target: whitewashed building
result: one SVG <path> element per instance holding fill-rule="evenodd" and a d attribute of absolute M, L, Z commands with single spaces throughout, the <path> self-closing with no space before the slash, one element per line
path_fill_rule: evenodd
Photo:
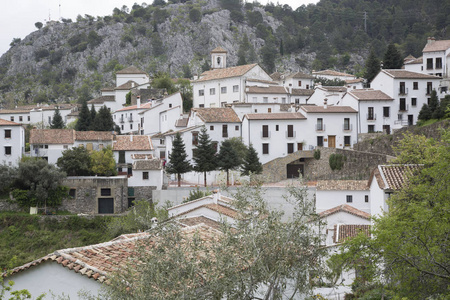
<path fill-rule="evenodd" d="M 137 160 L 142 159 L 141 157 L 150 158 L 154 158 L 154 150 L 150 136 L 134 135 L 118 135 L 114 138 L 112 147 L 119 174 L 120 175 L 126 175 L 124 174 L 132 175 L 133 171 L 132 167 L 134 162 Z"/>
<path fill-rule="evenodd" d="M 330 80 L 341 80 L 345 81 L 347 80 L 356 79 L 356 76 L 349 74 L 332 70 L 326 69 L 328 70 L 317 71 L 313 71 L 312 74 L 315 78 L 324 78 Z"/>
<path fill-rule="evenodd" d="M 423 49 L 422 72 L 430 75 L 434 75 L 443 78 L 439 87 L 435 87 L 438 93 L 447 93 L 450 88 L 450 72 L 449 68 L 450 64 L 450 40 L 434 40 L 436 39 L 431 37 L 427 39 L 427 43 Z"/>
<path fill-rule="evenodd" d="M 4 164 L 10 166 L 17 166 L 25 150 L 25 132 L 23 127 L 19 123 L 13 122 L 8 120 L 0 119 L 0 164 Z"/>

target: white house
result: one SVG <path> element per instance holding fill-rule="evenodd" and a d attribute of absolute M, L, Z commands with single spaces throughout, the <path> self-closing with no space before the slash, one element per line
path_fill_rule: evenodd
<path fill-rule="evenodd" d="M 290 75 L 285 75 L 283 81 L 283 86 L 301 89 L 312 89 L 314 85 L 314 81 L 315 77 L 301 72 L 296 72 L 298 73 L 288 74 Z"/>
<path fill-rule="evenodd" d="M 316 212 L 320 213 L 327 210 L 341 205 L 346 204 L 367 213 L 370 213 L 370 202 L 368 180 L 318 180 L 316 188 Z"/>
<path fill-rule="evenodd" d="M 338 103 L 340 105 L 349 106 L 358 111 L 356 126 L 357 133 L 365 133 L 383 131 L 389 135 L 391 132 L 391 128 L 395 127 L 395 122 L 397 119 L 397 106 L 394 106 L 394 99 L 383 92 L 378 90 L 368 89 L 359 89 L 355 90 L 349 90 Z"/>
<path fill-rule="evenodd" d="M 119 86 L 124 84 L 130 81 L 134 81 L 138 85 L 143 85 L 148 84 L 150 80 L 148 74 L 145 72 L 139 69 L 134 66 L 131 66 L 116 72 L 116 86 Z"/>
<path fill-rule="evenodd" d="M 403 68 L 407 71 L 415 72 L 420 73 L 424 73 L 423 70 L 423 56 L 416 58 L 411 55 L 404 59 L 404 64 Z"/>
<path fill-rule="evenodd" d="M 360 89 L 364 88 L 364 79 L 360 78 L 356 78 L 358 79 L 353 79 L 345 80 L 345 82 L 347 89 Z"/>
<path fill-rule="evenodd" d="M 289 94 L 288 89 L 282 86 L 268 85 L 263 86 L 247 86 L 245 91 L 246 93 L 246 102 L 251 103 L 267 103 L 288 104 L 289 102 Z"/>
<path fill-rule="evenodd" d="M 72 129 L 32 129 L 30 133 L 30 151 L 31 157 L 40 157 L 47 160 L 50 164 L 56 164 L 58 158 L 62 156 L 63 151 L 73 147 L 75 142 L 75 131 Z"/>
<path fill-rule="evenodd" d="M 121 130 L 121 134 L 130 134 L 128 133 L 140 134 L 143 129 L 143 119 L 141 119 L 140 113 L 150 108 L 151 108 L 152 103 L 150 102 L 143 104 L 141 104 L 139 98 L 137 105 L 130 106 L 124 107 L 115 111 L 112 115 L 114 120 L 115 124 L 119 126 Z"/>
<path fill-rule="evenodd" d="M 150 136 L 134 135 L 118 135 L 114 138 L 112 147 L 114 154 L 115 159 L 117 163 L 118 171 L 120 175 L 129 174 L 127 175 L 132 175 L 133 171 L 132 166 L 135 160 L 137 160 L 138 155 L 151 155 L 151 157 L 154 157 L 154 150 Z"/>
<path fill-rule="evenodd" d="M 98 151 L 109 146 L 112 146 L 112 142 L 114 137 L 113 133 L 106 131 L 75 131 L 74 147 L 84 147 L 88 150 Z"/>
<path fill-rule="evenodd" d="M 450 40 L 440 40 L 436 41 L 435 38 L 429 37 L 423 51 L 423 61 L 422 72 L 430 75 L 434 75 L 443 78 L 438 90 L 437 86 L 435 87 L 439 92 L 443 93 L 449 91 L 450 81 L 450 72 L 449 68 L 450 64 Z"/>
<path fill-rule="evenodd" d="M 324 101 L 324 99 L 327 99 L 329 105 L 333 105 L 337 103 L 347 91 L 347 88 L 342 86 L 327 86 L 317 85 L 314 90 L 314 93 L 308 98 L 307 103 L 307 104 L 318 105 L 322 105 Z"/>
<path fill-rule="evenodd" d="M 132 176 L 128 180 L 128 187 L 147 187 L 149 186 L 156 187 L 157 190 L 161 190 L 164 182 L 163 177 L 163 163 L 161 159 L 157 158 L 152 158 L 146 159 L 135 160 L 132 165 Z"/>
<path fill-rule="evenodd" d="M 29 124 L 40 125 L 41 128 L 50 126 L 55 112 L 56 108 L 58 108 L 62 118 L 65 123 L 68 123 L 70 120 L 68 116 L 70 114 L 77 110 L 77 105 L 71 104 L 60 104 L 56 105 L 40 104 L 35 105 L 22 106 L 12 109 L 0 109 L 0 118 L 14 122 L 22 124 Z"/>
<path fill-rule="evenodd" d="M 438 88 L 441 78 L 434 75 L 423 74 L 399 69 L 385 69 L 380 71 L 372 81 L 371 84 L 371 88 L 382 91 L 383 92 L 394 99 L 391 112 L 394 117 L 397 116 L 397 120 L 394 121 L 394 129 L 400 128 L 404 126 L 415 125 L 417 121 L 418 115 L 423 105 L 429 101 L 432 90 Z"/>
<path fill-rule="evenodd" d="M 23 127 L 19 123 L 13 122 L 8 120 L 0 119 L 0 164 L 3 164 L 11 166 L 17 166 L 25 150 L 25 132 Z"/>

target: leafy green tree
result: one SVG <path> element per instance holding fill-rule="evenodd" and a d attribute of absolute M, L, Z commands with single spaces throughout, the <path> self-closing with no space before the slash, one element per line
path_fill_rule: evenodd
<path fill-rule="evenodd" d="M 132 94 L 131 91 L 127 93 L 126 96 L 126 101 L 125 105 L 128 106 L 132 105 L 131 104 L 131 98 Z"/>
<path fill-rule="evenodd" d="M 43 23 L 41 22 L 37 22 L 36 21 L 35 26 L 38 30 L 42 28 L 43 27 Z"/>
<path fill-rule="evenodd" d="M 57 162 L 57 166 L 69 176 L 88 176 L 92 174 L 92 166 L 91 157 L 89 152 L 86 148 L 82 147 L 74 147 L 74 148 L 66 150 L 62 152 L 62 156 L 58 158 Z"/>
<path fill-rule="evenodd" d="M 238 153 L 230 141 L 231 140 L 226 140 L 221 143 L 219 153 L 217 157 L 218 165 L 220 170 L 226 171 L 227 177 L 227 186 L 229 186 L 229 170 L 235 169 L 240 166 L 241 162 L 241 158 L 240 158 Z"/>
<path fill-rule="evenodd" d="M 273 39 L 267 39 L 265 44 L 261 49 L 262 62 L 268 72 L 268 73 L 272 73 L 275 69 L 275 61 L 277 54 L 277 50 L 275 44 L 272 40 Z"/>
<path fill-rule="evenodd" d="M 90 129 L 91 123 L 91 115 L 86 101 L 83 101 L 81 109 L 78 116 L 78 120 L 76 124 L 75 129 L 77 131 L 87 131 Z"/>
<path fill-rule="evenodd" d="M 390 44 L 387 49 L 384 56 L 383 67 L 385 69 L 401 69 L 403 65 L 403 60 L 402 56 L 400 52 L 394 44 Z"/>
<path fill-rule="evenodd" d="M 262 165 L 260 161 L 257 153 L 253 146 L 250 144 L 246 155 L 244 159 L 241 171 L 241 174 L 244 175 L 258 174 L 262 173 L 263 169 Z"/>
<path fill-rule="evenodd" d="M 429 120 L 432 118 L 432 112 L 429 107 L 427 103 L 424 103 L 420 111 L 418 116 L 418 120 L 424 121 Z"/>
<path fill-rule="evenodd" d="M 435 119 L 442 119 L 446 118 L 446 111 L 449 109 L 450 105 L 450 95 L 446 95 L 444 98 L 440 99 L 438 107 L 437 107 L 433 113 L 432 118 Z"/>
<path fill-rule="evenodd" d="M 52 129 L 61 129 L 65 128 L 65 124 L 60 113 L 59 108 L 56 108 L 55 112 L 54 113 L 50 127 Z"/>
<path fill-rule="evenodd" d="M 152 87 L 157 88 L 164 89 L 162 88 L 166 89 L 167 93 L 170 94 L 174 93 L 178 90 L 177 89 L 173 81 L 167 73 L 161 73 L 156 75 L 152 82 Z"/>
<path fill-rule="evenodd" d="M 243 142 L 241 137 L 234 137 L 229 139 L 228 140 L 234 149 L 237 153 L 239 158 L 239 164 L 242 164 L 244 159 L 246 156 L 248 152 L 248 148 Z"/>
<path fill-rule="evenodd" d="M 178 79 L 177 84 L 182 97 L 183 103 L 183 108 L 184 112 L 189 112 L 191 109 L 193 105 L 193 95 L 192 86 L 190 80 L 186 79 Z"/>
<path fill-rule="evenodd" d="M 196 23 L 200 22 L 202 18 L 202 14 L 200 10 L 197 8 L 192 8 L 189 12 L 189 17 L 192 22 Z"/>
<path fill-rule="evenodd" d="M 216 155 L 216 151 L 208 134 L 206 127 L 202 127 L 200 134 L 198 138 L 198 144 L 193 154 L 193 159 L 195 163 L 194 170 L 197 172 L 203 172 L 204 176 L 204 186 L 207 187 L 207 181 L 206 176 L 207 172 L 213 171 L 217 168 Z"/>
<path fill-rule="evenodd" d="M 364 76 L 366 80 L 370 83 L 380 71 L 380 61 L 376 55 L 374 50 L 372 49 L 367 60 L 366 61 L 365 68 L 365 72 Z"/>
<path fill-rule="evenodd" d="M 179 133 L 177 133 L 173 141 L 171 153 L 169 155 L 169 161 L 166 165 L 166 172 L 170 174 L 177 174 L 178 186 L 181 186 L 181 175 L 188 172 L 192 170 L 192 167 L 189 161 L 188 161 L 184 143 Z"/>
<path fill-rule="evenodd" d="M 98 151 L 94 151 L 90 154 L 92 165 L 92 171 L 95 175 L 108 176 L 113 176 L 117 175 L 116 163 L 115 161 L 113 152 L 111 147 L 109 146 Z"/>
<path fill-rule="evenodd" d="M 90 114 L 90 118 L 92 121 L 95 120 L 97 113 L 95 109 L 94 104 L 91 105 Z"/>
<path fill-rule="evenodd" d="M 112 116 L 109 110 L 106 106 L 102 106 L 99 110 L 90 128 L 95 131 L 113 131 L 115 126 Z"/>
<path fill-rule="evenodd" d="M 5 164 L 0 164 L 0 195 L 6 193 L 8 193 L 17 176 L 17 168 L 11 167 Z"/>

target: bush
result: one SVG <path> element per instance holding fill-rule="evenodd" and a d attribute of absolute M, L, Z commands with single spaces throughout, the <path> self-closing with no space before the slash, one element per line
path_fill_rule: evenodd
<path fill-rule="evenodd" d="M 344 155 L 340 154 L 331 154 L 329 158 L 329 164 L 331 169 L 334 170 L 341 170 L 346 159 L 346 158 Z"/>
<path fill-rule="evenodd" d="M 189 17 L 192 22 L 196 23 L 200 22 L 202 18 L 202 14 L 200 10 L 196 8 L 194 8 L 189 11 Z"/>
<path fill-rule="evenodd" d="M 49 56 L 50 54 L 50 53 L 47 49 L 43 48 L 41 49 L 39 49 L 34 52 L 35 57 L 36 61 L 40 61 L 41 59 Z"/>
<path fill-rule="evenodd" d="M 182 203 L 186 203 L 212 194 L 209 190 L 203 191 L 198 188 L 200 187 L 197 187 L 196 190 L 190 190 L 189 195 Z"/>
<path fill-rule="evenodd" d="M 319 160 L 321 156 L 321 153 L 319 149 L 316 149 L 314 152 L 314 158 L 317 160 Z"/>

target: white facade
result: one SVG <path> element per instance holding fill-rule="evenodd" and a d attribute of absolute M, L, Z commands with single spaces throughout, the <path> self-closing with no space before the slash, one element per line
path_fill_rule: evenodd
<path fill-rule="evenodd" d="M 144 136 L 145 135 L 152 135 L 166 131 L 163 129 L 174 129 L 176 120 L 178 120 L 182 114 L 182 99 L 181 95 L 178 91 L 177 93 L 167 96 L 161 100 L 157 100 L 153 101 L 150 108 L 139 113 L 139 119 L 142 126 Z"/>
<path fill-rule="evenodd" d="M 47 159 L 49 164 L 56 164 L 58 159 L 58 158 L 62 156 L 62 152 L 73 147 L 73 144 L 43 144 L 35 145 L 31 144 L 30 147 L 31 145 L 30 153 L 31 157 L 39 157 Z"/>
<path fill-rule="evenodd" d="M 330 105 L 335 105 L 342 97 L 347 91 L 347 87 L 331 87 L 318 85 L 314 90 L 314 93 L 308 98 L 307 103 L 307 104 L 314 105 L 323 105 L 324 103 L 324 99 L 327 99 L 327 104 Z"/>
<path fill-rule="evenodd" d="M 322 212 L 339 205 L 346 204 L 354 207 L 362 211 L 369 213 L 371 212 L 370 204 L 370 192 L 368 189 L 364 190 L 321 190 L 317 189 L 316 194 L 316 212 L 318 213 Z"/>
<path fill-rule="evenodd" d="M 359 216 L 343 211 L 339 211 L 323 218 L 326 223 L 322 231 L 325 236 L 326 234 L 326 245 L 329 246 L 335 244 L 333 240 L 333 235 L 337 233 L 334 232 L 334 226 L 339 224 L 358 225 L 371 225 L 369 218 L 363 218 Z"/>
<path fill-rule="evenodd" d="M 120 71 L 116 73 L 116 86 L 119 86 L 128 82 L 129 81 L 133 81 L 135 82 L 139 85 L 143 85 L 148 84 L 150 80 L 148 75 L 145 73 L 141 71 L 142 72 L 130 73 L 124 73 Z M 123 70 L 124 71 L 127 69 Z"/>
<path fill-rule="evenodd" d="M 161 190 L 162 189 L 163 181 L 163 177 L 164 175 L 162 170 L 133 170 L 132 176 L 128 178 L 128 186 L 130 187 L 151 186 L 155 186 L 157 190 Z M 145 175 L 143 174 L 146 173 Z"/>
<path fill-rule="evenodd" d="M 24 129 L 20 124 L 6 120 L 0 119 L 0 164 L 5 164 L 11 166 L 17 166 L 24 152 L 25 148 L 25 133 Z"/>

